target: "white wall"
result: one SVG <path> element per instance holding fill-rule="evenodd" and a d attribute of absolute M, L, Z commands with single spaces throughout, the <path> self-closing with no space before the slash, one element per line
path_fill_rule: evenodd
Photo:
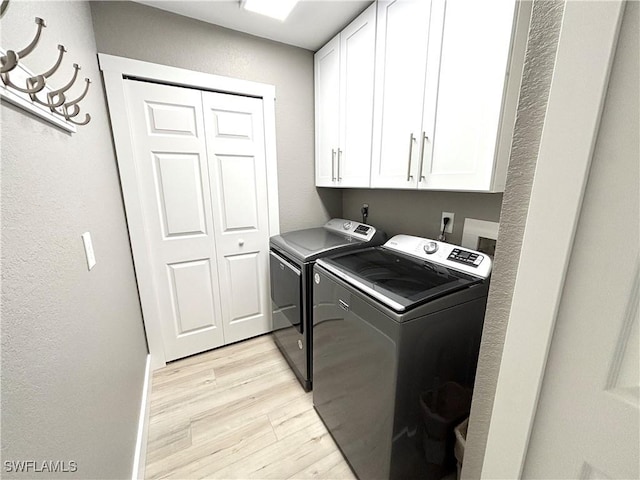
<path fill-rule="evenodd" d="M 640 259 L 640 2 L 632 1 L 625 6 L 592 160 L 556 320 L 541 390 L 522 474 L 526 479 L 567 478 L 577 475 L 585 462 L 616 479 L 624 471 L 629 478 L 638 478 L 640 425 L 638 421 L 639 350 L 638 321 L 638 277 Z M 635 401 L 637 406 L 618 416 L 612 415 L 612 405 Z M 594 255 L 605 244 L 612 255 Z M 580 439 L 567 436 L 576 432 L 586 433 Z M 614 352 L 619 366 L 617 370 L 610 356 Z M 598 408 L 598 419 L 591 417 Z M 605 468 L 616 466 L 616 473 Z M 603 393 L 607 379 L 611 383 Z M 605 474 L 593 472 L 602 479 Z M 598 394 L 607 396 L 604 402 Z"/>
<path fill-rule="evenodd" d="M 276 124 L 281 231 L 318 226 L 332 216 L 340 216 L 342 207 L 342 193 L 338 190 L 315 189 L 314 173 L 313 52 L 274 42 L 131 2 L 100 1 L 91 3 L 97 45 L 99 52 L 183 68 L 276 85 Z M 215 2 L 211 2 L 210 7 L 215 8 Z"/>
<path fill-rule="evenodd" d="M 50 68 L 57 57 L 57 43 L 66 45 L 68 53 L 59 71 L 50 82 L 59 87 L 68 82 L 74 61 L 82 67 L 81 74 L 93 80 L 91 91 L 80 107 L 92 115 L 92 121 L 72 135 L 10 105 L 2 104 L 2 203 L 1 410 L 2 478 L 31 478 L 34 474 L 8 474 L 4 462 L 32 460 L 75 461 L 79 470 L 74 474 L 39 474 L 40 478 L 125 478 L 131 475 L 147 351 L 105 101 L 97 63 L 90 9 L 87 2 L 44 2 L 12 1 L 2 21 L 1 46 L 7 49 L 21 49 L 29 43 L 35 31 L 34 16 L 40 16 L 48 22 L 37 50 L 23 62 L 38 73 Z M 91 231 L 98 265 L 88 272 L 80 234 Z"/>

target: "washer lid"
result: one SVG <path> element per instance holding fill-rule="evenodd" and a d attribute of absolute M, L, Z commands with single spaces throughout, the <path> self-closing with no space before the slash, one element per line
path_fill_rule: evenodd
<path fill-rule="evenodd" d="M 383 247 L 373 247 L 320 260 L 317 263 L 343 280 L 398 312 L 403 312 L 422 304 L 467 288 L 483 282 L 484 278 L 472 276 L 457 270 L 435 263 L 399 253 Z"/>
<path fill-rule="evenodd" d="M 311 261 L 326 255 L 371 245 L 378 245 L 384 242 L 386 235 L 372 226 L 345 219 L 335 218 L 330 220 L 322 227 L 306 229 L 288 232 L 272 237 L 270 241 L 272 246 L 304 262 Z"/>
<path fill-rule="evenodd" d="M 340 235 L 324 228 L 315 228 L 288 232 L 271 238 L 271 244 L 277 247 L 303 261 L 310 261 L 320 257 L 332 251 L 347 247 L 351 247 L 356 248 L 366 243 L 364 241 L 347 235 Z"/>

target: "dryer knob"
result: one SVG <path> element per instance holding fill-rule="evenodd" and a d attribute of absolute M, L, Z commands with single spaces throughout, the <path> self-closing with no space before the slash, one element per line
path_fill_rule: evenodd
<path fill-rule="evenodd" d="M 423 248 L 426 254 L 431 254 L 435 253 L 438 249 L 438 245 L 437 243 L 432 241 L 433 242 L 427 242 L 424 246 Z"/>
<path fill-rule="evenodd" d="M 351 228 L 352 224 L 352 222 L 348 221 L 343 223 L 343 227 L 345 230 L 349 230 Z"/>

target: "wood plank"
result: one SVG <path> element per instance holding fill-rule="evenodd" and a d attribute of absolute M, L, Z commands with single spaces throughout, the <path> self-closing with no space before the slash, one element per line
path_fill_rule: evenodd
<path fill-rule="evenodd" d="M 248 422 L 239 428 L 217 435 L 213 433 L 207 440 L 189 447 L 159 460 L 148 464 L 146 474 L 147 478 L 195 478 L 201 475 L 209 475 L 253 452 L 257 451 L 277 440 L 268 418 L 265 416 L 252 422 Z"/>
<path fill-rule="evenodd" d="M 282 479 L 290 476 L 290 472 L 302 470 L 335 450 L 335 445 L 326 429 L 321 423 L 317 423 L 306 429 L 301 430 L 250 455 L 216 472 L 216 477 L 220 478 L 239 479 Z"/>
<path fill-rule="evenodd" d="M 148 464 L 156 462 L 172 454 L 192 446 L 190 422 L 185 423 L 173 426 L 167 427 L 156 425 L 149 427 L 149 434 L 147 446 L 147 455 L 146 460 Z"/>
<path fill-rule="evenodd" d="M 275 409 L 269 413 L 269 418 L 276 434 L 279 440 L 284 438 L 289 435 L 321 421 L 313 408 L 311 392 Z"/>
<path fill-rule="evenodd" d="M 327 479 L 357 480 L 340 451 L 336 449 L 331 453 L 298 472 L 288 478 L 292 480 L 297 479 L 301 480 L 310 479 Z"/>
<path fill-rule="evenodd" d="M 300 385 L 290 383 L 286 384 L 275 384 L 257 394 L 234 401 L 206 411 L 193 417 L 191 423 L 192 435 L 196 442 L 209 435 L 212 429 L 233 429 L 246 422 L 267 414 L 282 407 L 291 401 L 303 400 L 304 393 Z"/>

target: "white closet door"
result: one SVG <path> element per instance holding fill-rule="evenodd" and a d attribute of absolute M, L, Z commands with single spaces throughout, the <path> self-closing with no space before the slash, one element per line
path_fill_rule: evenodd
<path fill-rule="evenodd" d="M 142 205 L 145 231 L 151 260 L 150 271 L 141 269 L 136 263 L 137 282 L 151 282 L 156 293 L 166 359 L 168 361 L 224 345 L 214 234 L 211 197 L 203 123 L 201 91 L 136 81 L 125 81 L 138 184 L 138 197 Z"/>
<path fill-rule="evenodd" d="M 217 93 L 203 92 L 205 126 L 212 194 L 225 339 L 229 343 L 271 331 L 268 286 L 268 255 L 269 247 L 268 208 L 264 132 L 263 107 L 260 99 Z"/>

